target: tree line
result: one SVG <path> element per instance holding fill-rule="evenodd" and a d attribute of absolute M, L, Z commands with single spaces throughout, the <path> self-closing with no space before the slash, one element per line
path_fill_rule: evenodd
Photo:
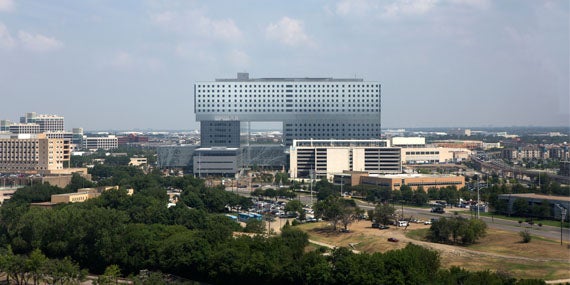
<path fill-rule="evenodd" d="M 471 272 L 456 268 L 443 269 L 437 252 L 415 245 L 408 245 L 405 249 L 373 254 L 355 254 L 344 248 L 337 248 L 325 256 L 323 247 L 310 250 L 307 234 L 291 226 L 285 226 L 280 236 L 248 235 L 234 235 L 247 230 L 224 215 L 232 205 L 248 206 L 246 200 L 219 187 L 206 187 L 203 181 L 192 177 L 165 177 L 153 172 L 146 175 L 130 169 L 119 167 L 98 172 L 100 181 L 107 183 L 118 182 L 122 188 L 105 192 L 99 197 L 80 203 L 59 205 L 49 209 L 30 206 L 30 202 L 42 200 L 35 195 L 42 192 L 46 201 L 49 193 L 74 189 L 60 190 L 47 185 L 35 185 L 17 191 L 14 198 L 0 208 L 0 243 L 6 247 L 0 253 L 1 270 L 9 273 L 10 282 L 23 284 L 44 278 L 42 282 L 63 284 L 77 282 L 84 273 L 81 268 L 93 273 L 111 276 L 135 276 L 142 270 L 172 274 L 192 280 L 215 284 L 475 284 L 540 284 L 544 283 L 524 283 L 511 277 L 487 271 Z M 176 206 L 168 208 L 167 188 L 181 190 L 181 197 Z M 352 207 L 351 203 L 337 197 L 330 197 L 333 207 Z M 47 263 L 68 268 L 67 273 L 58 273 L 58 269 L 40 265 Z M 134 187 L 135 195 L 128 196 L 125 187 Z M 84 184 L 80 178 L 75 178 L 74 188 Z M 51 282 L 60 275 L 65 275 L 66 281 Z M 334 213 L 336 209 L 322 209 Z"/>

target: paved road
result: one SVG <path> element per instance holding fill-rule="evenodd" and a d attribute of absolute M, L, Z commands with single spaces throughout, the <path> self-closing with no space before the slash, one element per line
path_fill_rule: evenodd
<path fill-rule="evenodd" d="M 514 221 L 491 217 L 481 216 L 481 219 L 486 222 L 489 227 L 518 233 L 527 228 L 533 235 L 556 240 L 560 240 L 560 227 L 555 227 L 543 225 L 541 228 L 535 225 L 531 228 L 525 223 L 519 225 L 518 221 Z M 447 208 L 448 212 L 444 214 L 431 213 L 429 208 L 420 208 L 404 206 L 404 217 L 412 217 L 420 219 L 428 219 L 442 217 L 453 217 L 453 211 L 457 211 L 462 216 L 468 218 L 472 217 L 472 213 L 462 208 Z M 316 202 L 316 198 L 314 195 L 312 200 L 309 194 L 301 193 L 298 197 L 303 205 L 311 205 L 311 201 Z M 225 190 L 245 196 L 250 196 L 251 191 L 244 188 L 231 188 L 229 187 Z M 570 228 L 562 228 L 562 240 L 566 242 L 570 243 Z M 358 202 L 359 206 L 365 210 L 374 209 L 374 204 L 363 202 Z M 395 205 L 397 210 L 401 210 L 401 206 Z"/>

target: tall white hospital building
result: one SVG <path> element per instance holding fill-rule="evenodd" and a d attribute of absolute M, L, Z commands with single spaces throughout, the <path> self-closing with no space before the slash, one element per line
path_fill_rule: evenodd
<path fill-rule="evenodd" d="M 293 139 L 379 139 L 381 130 L 381 86 L 378 82 L 366 81 L 361 79 L 309 78 L 250 78 L 248 73 L 238 73 L 237 79 L 218 79 L 208 82 L 197 82 L 194 86 L 196 120 L 201 122 L 202 147 L 221 146 L 239 147 L 239 122 L 283 122 L 284 143 L 291 146 Z"/>

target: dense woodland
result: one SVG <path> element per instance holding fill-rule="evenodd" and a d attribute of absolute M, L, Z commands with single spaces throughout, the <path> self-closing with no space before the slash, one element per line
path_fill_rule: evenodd
<path fill-rule="evenodd" d="M 17 191 L 11 200 L 0 207 L 0 244 L 5 245 L 0 254 L 0 271 L 6 272 L 11 283 L 25 284 L 40 280 L 53 284 L 75 283 L 85 275 L 80 268 L 105 276 L 135 276 L 143 269 L 180 276 L 188 279 L 213 284 L 545 284 L 537 280 L 518 280 L 506 274 L 487 271 L 469 272 L 459 268 L 443 269 L 437 252 L 412 244 L 403 249 L 373 254 L 355 254 L 347 249 L 339 248 L 325 255 L 326 250 L 309 246 L 307 234 L 291 226 L 286 226 L 281 235 L 268 237 L 260 235 L 235 237 L 232 233 L 246 230 L 224 215 L 228 206 L 249 206 L 250 201 L 219 188 L 206 187 L 203 181 L 192 177 L 165 177 L 156 171 L 146 175 L 134 167 L 96 166 L 91 172 L 101 185 L 120 185 L 121 189 L 104 192 L 100 197 L 81 203 L 59 205 L 50 209 L 29 206 L 31 202 L 48 201 L 51 194 L 70 192 L 92 185 L 78 176 L 74 177 L 71 185 L 63 189 L 47 185 L 34 185 Z M 182 190 L 180 202 L 175 207 L 167 208 L 168 199 L 166 193 L 168 187 Z M 126 187 L 134 187 L 135 195 L 127 195 Z M 100 283 L 104 284 L 111 279 L 101 278 Z M 159 284 L 154 279 L 146 284 Z"/>

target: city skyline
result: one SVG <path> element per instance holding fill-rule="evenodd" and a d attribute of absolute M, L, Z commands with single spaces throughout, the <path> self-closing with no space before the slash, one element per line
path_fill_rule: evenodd
<path fill-rule="evenodd" d="M 0 119 L 17 120 L 25 112 L 56 114 L 66 117 L 66 129 L 81 127 L 87 130 L 130 129 L 165 129 L 194 130 L 200 126 L 194 119 L 194 82 L 233 77 L 236 72 L 249 72 L 252 77 L 306 77 L 365 78 L 382 84 L 382 128 L 409 127 L 570 126 L 569 81 L 569 3 L 565 1 L 487 1 L 483 0 L 349 1 L 276 2 L 271 5 L 259 1 L 235 2 L 159 1 L 80 1 L 62 1 L 56 6 L 40 1 L 0 0 L 0 78 L 1 94 Z"/>

